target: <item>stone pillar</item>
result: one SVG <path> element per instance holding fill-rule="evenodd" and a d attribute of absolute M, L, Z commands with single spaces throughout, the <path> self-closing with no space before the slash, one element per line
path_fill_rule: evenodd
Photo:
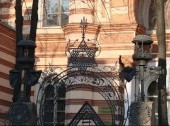
<path fill-rule="evenodd" d="M 153 102 L 144 102 L 139 101 L 135 102 L 132 102 L 129 110 L 129 125 L 140 126 L 138 125 L 149 126 L 155 125 L 154 119 L 155 117 L 154 113 Z"/>

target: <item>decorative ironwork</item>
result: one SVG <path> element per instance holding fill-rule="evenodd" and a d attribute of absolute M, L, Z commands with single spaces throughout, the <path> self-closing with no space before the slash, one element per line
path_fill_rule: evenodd
<path fill-rule="evenodd" d="M 101 125 L 99 126 L 104 126 L 104 123 L 103 122 L 97 114 L 91 105 L 87 102 L 85 102 L 83 106 L 81 108 L 77 113 L 70 123 L 69 124 L 68 126 L 76 126 L 80 121 L 81 120 L 88 120 L 88 122 L 89 124 L 91 120 L 94 122 L 96 126 L 97 126 Z"/>
<path fill-rule="evenodd" d="M 141 88 L 140 91 L 142 101 L 145 101 L 145 97 L 144 88 L 145 87 L 144 80 L 145 82 L 144 78 L 145 68 L 147 68 L 147 66 L 146 66 L 148 61 L 152 59 L 152 56 L 150 52 L 151 45 L 153 42 L 150 37 L 151 36 L 145 35 L 137 35 L 133 40 L 132 42 L 135 44 L 135 53 L 133 54 L 133 58 L 136 62 L 137 60 L 138 65 L 137 63 L 137 67 L 139 70 L 139 76 Z"/>
<path fill-rule="evenodd" d="M 29 70 L 22 70 L 22 72 L 21 74 L 21 70 L 11 69 L 13 70 L 10 70 L 9 78 L 10 84 L 14 89 L 14 93 L 13 100 L 14 102 L 21 101 L 30 101 L 30 93 L 31 89 L 30 91 L 31 86 L 35 85 L 36 84 L 37 84 L 41 74 L 41 71 Z M 21 84 L 23 84 L 25 88 L 24 87 L 23 93 L 19 93 L 21 92 Z M 21 75 L 24 74 L 24 77 Z"/>
<path fill-rule="evenodd" d="M 21 80 L 21 72 L 19 70 L 13 69 L 11 71 L 10 69 L 9 75 L 9 79 L 11 87 L 15 88 L 13 87 L 17 86 L 18 82 L 19 84 Z"/>
<path fill-rule="evenodd" d="M 35 47 L 36 47 L 34 42 L 30 40 L 22 40 L 18 42 L 17 47 L 19 50 L 19 54 L 16 58 L 16 68 L 13 69 L 9 71 L 9 77 L 10 85 L 14 88 L 13 95 L 13 102 L 14 102 L 10 108 L 9 112 L 9 116 L 10 124 L 13 125 L 22 125 L 31 119 L 31 115 L 32 117 L 34 116 L 29 114 L 34 111 L 33 108 L 29 109 L 27 105 L 24 103 L 32 103 L 30 102 L 31 90 L 31 86 L 32 86 L 39 82 L 38 81 L 40 77 L 41 73 L 41 69 L 40 71 L 35 71 L 33 67 L 34 65 L 35 59 L 34 55 Z M 30 122 L 35 123 L 35 119 L 34 121 L 30 121 Z M 23 84 L 23 88 L 22 90 L 22 86 Z"/>
<path fill-rule="evenodd" d="M 133 40 L 132 42 L 135 44 L 135 53 L 133 55 L 133 59 L 136 61 L 138 61 L 138 64 L 142 66 L 142 65 L 145 66 L 147 61 L 151 60 L 152 58 L 152 54 L 151 56 L 150 49 L 151 45 L 153 42 L 150 37 L 151 36 L 145 35 L 137 35 Z"/>
<path fill-rule="evenodd" d="M 119 85 L 117 82 L 121 80 L 119 77 L 119 70 L 114 68 L 115 67 L 106 66 L 98 68 L 95 60 L 95 54 L 98 49 L 96 46 L 89 46 L 85 41 L 85 35 L 86 29 L 88 25 L 87 21 L 84 17 L 81 22 L 82 37 L 82 41 L 80 43 L 77 48 L 67 47 L 69 53 L 68 62 L 68 69 L 62 70 L 59 68 L 54 68 L 50 67 L 42 74 L 39 82 L 40 86 L 39 91 L 37 97 L 38 119 L 38 125 L 56 125 L 55 118 L 51 116 L 49 120 L 45 120 L 46 112 L 52 111 L 52 116 L 56 114 L 53 113 L 58 102 L 63 94 L 71 90 L 78 88 L 91 87 L 102 96 L 106 103 L 110 111 L 109 115 L 111 118 L 111 125 L 124 125 L 126 120 L 124 117 L 125 111 L 124 104 L 128 103 L 128 99 L 124 98 L 124 90 L 126 86 Z M 71 125 L 77 125 L 80 120 L 89 118 L 97 125 L 105 125 L 90 105 L 89 103 L 85 103 L 84 105 L 77 114 L 70 124 Z M 52 93 L 47 87 L 51 87 L 55 92 L 51 98 L 47 98 L 47 94 Z M 53 106 L 47 108 L 46 100 L 51 100 L 48 106 Z M 59 73 L 59 69 L 61 70 Z M 115 80 L 118 79 L 118 81 Z"/>
<path fill-rule="evenodd" d="M 17 47 L 19 51 L 18 53 L 20 54 L 16 57 L 16 61 L 17 65 L 20 65 L 20 69 L 27 69 L 31 68 L 30 69 L 34 66 L 35 58 L 34 54 L 36 46 L 34 41 L 28 40 L 22 40 L 18 42 Z"/>
<path fill-rule="evenodd" d="M 30 70 L 27 74 L 27 76 L 24 81 L 24 84 L 30 86 L 35 86 L 33 85 L 37 84 L 41 74 L 41 71 Z"/>
<path fill-rule="evenodd" d="M 98 49 L 96 48 L 98 47 L 88 47 L 87 43 L 85 41 L 85 34 L 88 23 L 87 24 L 87 19 L 83 18 L 83 20 L 81 20 L 82 36 L 82 40 L 77 48 L 69 48 L 68 51 L 70 55 L 70 57 L 68 59 L 68 66 L 71 67 L 77 67 L 81 69 L 82 70 L 87 68 L 88 67 L 97 66 L 96 62 L 95 61 L 95 54 Z"/>
<path fill-rule="evenodd" d="M 105 100 L 110 110 L 110 116 L 112 117 L 112 121 L 111 119 L 113 125 L 122 125 L 125 123 L 124 114 L 125 113 L 124 109 L 124 105 L 125 101 L 127 104 L 128 100 L 123 97 L 122 91 L 126 87 L 122 86 L 118 86 L 120 85 L 115 81 L 116 77 L 118 80 L 118 74 L 115 74 L 117 70 L 112 68 L 112 70 L 116 70 L 111 72 L 109 68 L 110 67 L 105 67 L 101 70 L 95 67 L 86 67 L 88 68 L 84 71 L 83 71 L 76 67 L 72 67 L 62 72 L 59 72 L 59 69 L 62 70 L 59 68 L 50 68 L 44 73 L 42 73 L 42 79 L 40 79 L 40 87 L 37 98 L 37 108 L 39 108 L 38 113 L 39 117 L 38 121 L 39 125 L 44 125 L 43 122 L 45 102 L 45 90 L 48 85 L 52 85 L 56 90 L 60 89 L 61 85 L 65 84 L 65 92 L 76 89 L 77 88 L 81 88 L 85 86 L 92 86 Z M 60 94 L 55 94 L 54 99 L 54 105 L 57 103 L 60 97 Z M 64 90 L 60 91 L 63 92 Z"/>
<path fill-rule="evenodd" d="M 34 1 L 33 2 L 32 13 L 31 18 L 31 22 L 30 35 L 29 40 L 23 40 L 23 35 L 22 31 L 23 23 L 22 8 L 22 4 L 21 0 L 16 0 L 16 8 L 15 6 L 16 14 L 16 62 L 15 67 L 14 69 L 9 71 L 9 77 L 10 85 L 14 88 L 13 93 L 13 103 L 11 107 L 10 106 L 9 115 L 10 125 L 23 125 L 26 123 L 31 125 L 35 125 L 36 121 L 35 119 L 36 115 L 36 111 L 35 104 L 34 104 L 30 101 L 31 91 L 31 86 L 35 85 L 38 81 L 39 78 L 41 74 L 41 71 L 36 71 L 34 70 L 35 56 L 35 50 L 36 46 L 35 42 L 36 38 L 36 32 L 38 17 L 37 11 L 38 9 L 38 0 Z"/>
<path fill-rule="evenodd" d="M 14 103 L 11 107 L 9 111 L 9 116 L 10 114 L 9 119 L 9 121 L 14 125 L 21 125 L 19 124 L 24 123 L 28 121 L 30 117 L 31 116 L 30 111 L 27 105 L 21 102 L 18 102 Z"/>
<path fill-rule="evenodd" d="M 35 71 L 33 68 L 35 60 L 35 54 L 34 54 L 36 46 L 34 41 L 30 40 L 22 40 L 17 43 L 18 55 L 16 58 L 16 68 L 15 68 L 12 70 L 10 70 L 9 78 L 10 84 L 14 89 L 13 102 L 22 101 L 23 99 L 24 103 L 26 101 L 30 101 L 31 86 L 32 86 L 39 82 L 38 81 L 41 74 L 41 71 Z M 24 88 L 23 93 L 21 93 L 21 85 L 24 85 Z M 25 101 L 24 99 L 25 97 Z"/>
<path fill-rule="evenodd" d="M 147 102 L 148 98 L 147 99 L 148 93 L 148 88 L 150 84 L 154 81 L 156 81 L 163 72 L 160 67 L 148 67 L 147 62 L 152 59 L 152 56 L 150 48 L 151 48 L 151 45 L 153 42 L 150 37 L 151 36 L 145 35 L 137 35 L 133 40 L 132 42 L 135 44 L 135 52 L 133 56 L 133 59 L 137 62 L 135 78 L 135 83 L 138 88 L 139 89 L 135 89 L 136 91 L 138 90 L 138 92 L 135 92 L 135 102 L 132 102 L 130 107 L 129 110 L 129 125 L 152 125 L 153 121 L 151 124 L 151 114 L 153 113 L 152 109 L 152 103 Z"/>

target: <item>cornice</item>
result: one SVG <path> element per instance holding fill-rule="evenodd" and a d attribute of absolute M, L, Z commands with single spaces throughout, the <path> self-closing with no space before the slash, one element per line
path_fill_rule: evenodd
<path fill-rule="evenodd" d="M 77 14 L 87 14 L 94 15 L 94 9 L 84 8 L 74 8 L 76 9 L 71 9 L 70 11 L 70 15 Z"/>
<path fill-rule="evenodd" d="M 81 30 L 80 23 L 71 23 L 67 24 L 67 25 L 63 27 L 63 32 L 64 30 L 65 35 L 77 33 L 81 33 Z M 86 30 L 86 34 L 95 34 L 100 32 L 100 25 L 98 24 L 90 24 L 90 22 L 87 26 Z"/>
<path fill-rule="evenodd" d="M 143 26 L 139 24 L 133 23 L 131 24 L 105 24 L 101 25 L 101 27 L 103 31 L 112 32 L 127 31 L 135 31 L 137 35 L 138 34 L 144 34 L 146 32 L 146 28 Z"/>

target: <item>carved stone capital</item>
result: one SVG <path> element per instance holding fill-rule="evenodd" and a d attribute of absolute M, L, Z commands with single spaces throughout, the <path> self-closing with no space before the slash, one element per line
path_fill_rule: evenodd
<path fill-rule="evenodd" d="M 152 105 L 154 103 L 150 102 L 144 102 L 139 101 L 131 103 L 129 110 L 129 124 L 132 125 L 137 125 L 135 126 L 139 125 L 137 126 L 142 125 L 153 125 L 154 122 L 152 122 L 152 116 L 153 118 L 152 113 L 153 110 Z"/>

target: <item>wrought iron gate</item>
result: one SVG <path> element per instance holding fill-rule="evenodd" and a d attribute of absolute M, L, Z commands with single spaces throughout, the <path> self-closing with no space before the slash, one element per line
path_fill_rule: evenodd
<path fill-rule="evenodd" d="M 125 120 L 126 120 L 124 116 L 125 112 L 125 107 L 124 109 L 125 102 L 124 93 L 125 85 L 118 83 L 120 82 L 119 75 L 119 71 L 113 67 L 108 67 L 104 66 L 99 69 L 95 61 L 95 54 L 98 49 L 95 44 L 89 47 L 85 40 L 85 35 L 86 29 L 88 25 L 87 21 L 84 17 L 81 22 L 82 40 L 78 46 L 79 47 L 75 47 L 69 46 L 69 41 L 67 46 L 67 50 L 70 55 L 68 58 L 68 70 L 62 70 L 59 68 L 49 68 L 43 72 L 41 77 L 40 86 L 37 99 L 38 119 L 39 125 L 64 125 L 64 121 L 65 117 L 63 113 L 64 109 L 65 103 L 63 99 L 68 91 L 74 90 L 78 88 L 91 87 L 95 88 L 95 91 L 102 96 L 107 105 L 109 109 L 111 119 L 111 125 L 124 125 Z M 77 125 L 80 120 L 89 118 L 91 120 L 97 125 L 103 122 L 100 118 L 100 115 L 92 109 L 92 105 L 89 104 L 88 107 L 90 108 L 89 112 L 94 116 L 83 116 L 81 111 L 78 112 L 70 123 L 69 125 L 74 126 L 72 125 Z M 58 108 L 62 110 L 58 114 Z"/>
<path fill-rule="evenodd" d="M 55 119 L 54 117 L 50 117 L 48 113 L 45 112 L 50 110 L 54 112 L 54 107 L 58 102 L 62 96 L 64 96 L 67 91 L 73 90 L 77 88 L 81 88 L 85 86 L 93 86 L 97 91 L 105 100 L 106 101 L 110 111 L 112 120 L 112 125 L 124 125 L 125 121 L 126 120 L 124 116 L 125 114 L 125 108 L 124 110 L 125 101 L 127 101 L 128 100 L 124 98 L 124 92 L 121 91 L 123 91 L 125 87 L 120 85 L 116 82 L 116 79 L 119 79 L 117 71 L 108 71 L 104 72 L 96 67 L 89 67 L 85 70 L 80 70 L 77 68 L 71 68 L 59 73 L 62 70 L 59 68 L 51 68 L 45 69 L 47 70 L 42 73 L 41 79 L 40 86 L 37 98 L 38 117 L 38 121 L 39 125 L 56 125 Z M 46 103 L 47 98 L 48 99 L 50 98 L 46 95 L 48 94 L 52 96 L 51 101 L 49 100 L 48 103 L 50 103 L 48 107 L 45 103 Z M 81 120 L 81 116 L 77 116 L 76 119 Z M 95 121 L 95 116 L 93 116 L 91 120 Z M 52 113 L 51 115 L 53 116 L 56 114 Z M 50 86 L 51 88 L 53 90 L 50 90 Z M 51 92 L 56 92 L 55 94 Z M 44 121 L 47 120 L 46 122 Z"/>

